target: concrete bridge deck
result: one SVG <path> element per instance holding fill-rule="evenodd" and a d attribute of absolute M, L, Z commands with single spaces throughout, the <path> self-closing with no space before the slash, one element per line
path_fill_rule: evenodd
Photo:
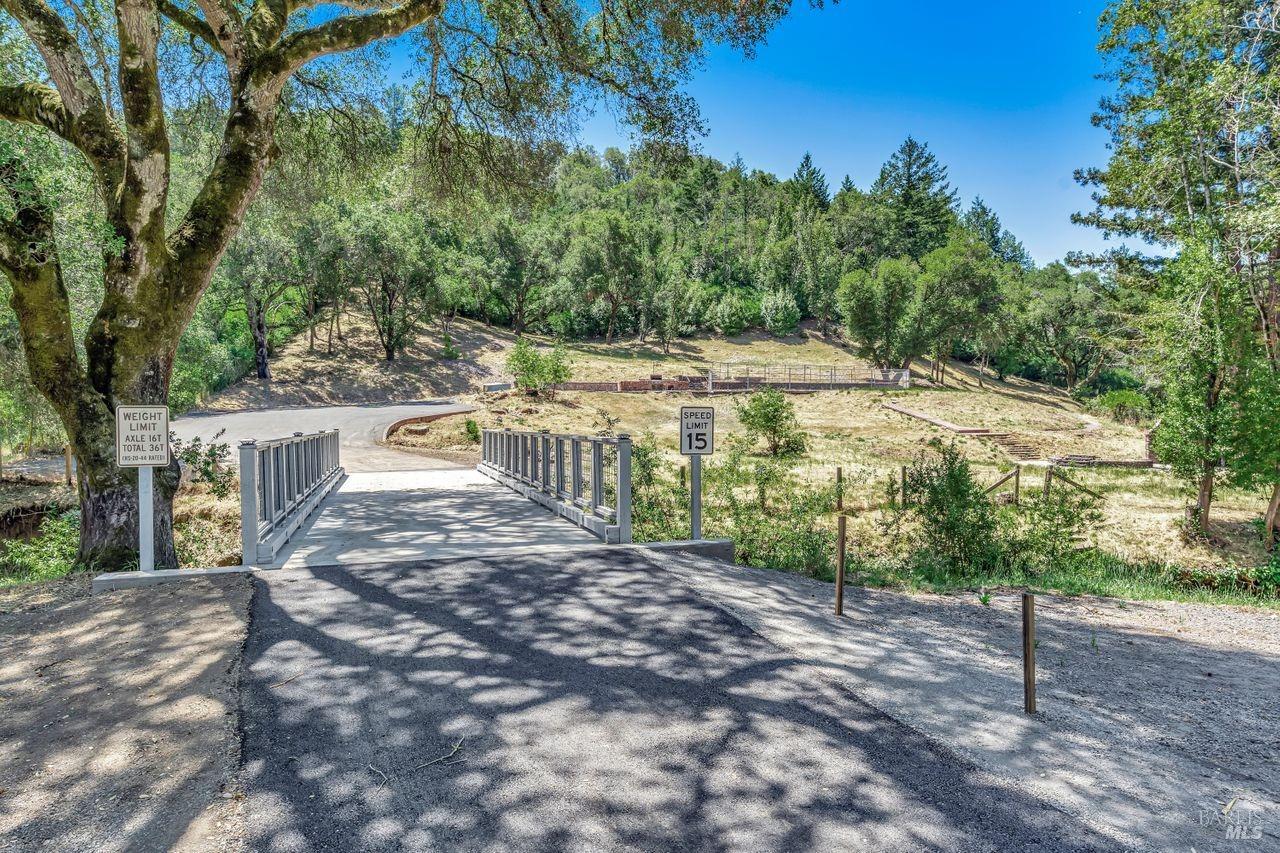
<path fill-rule="evenodd" d="M 473 469 L 449 469 L 350 473 L 279 553 L 273 567 L 289 568 L 393 562 L 476 556 L 501 553 L 546 551 L 572 546 L 600 544 L 598 538 L 477 472 Z"/>

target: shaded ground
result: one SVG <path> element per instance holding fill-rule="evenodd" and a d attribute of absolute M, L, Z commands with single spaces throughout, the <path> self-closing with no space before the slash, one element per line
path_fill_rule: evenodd
<path fill-rule="evenodd" d="M 461 560 L 397 567 L 349 567 L 274 574 L 260 579 L 245 667 L 245 747 L 248 832 L 254 849 L 283 851 L 357 849 L 602 851 L 607 850 L 1109 850 L 1109 843 L 1070 818 L 1001 784 L 817 677 L 813 669 L 758 637 L 630 548 L 558 556 Z"/>
<path fill-rule="evenodd" d="M 0 849 L 18 851 L 232 851 L 242 849 L 240 803 L 233 780 L 238 761 L 236 688 L 251 588 L 242 576 L 201 581 L 87 597 L 88 579 L 82 578 L 0 593 Z"/>
<path fill-rule="evenodd" d="M 1109 599 L 1038 596 L 1038 714 L 1030 718 L 1022 712 L 1020 604 L 1016 595 L 994 594 L 986 607 L 974 596 L 907 595 L 856 588 L 846 589 L 845 619 L 831 615 L 833 586 L 793 575 L 691 558 L 654 558 L 771 641 L 796 654 L 879 709 L 1079 817 L 1128 846 L 1157 850 L 1265 850 L 1280 845 L 1280 769 L 1275 762 L 1280 736 L 1280 614 L 1270 611 L 1159 602 L 1127 603 Z M 1228 839 L 1224 809 L 1237 825 L 1261 829 L 1262 838 Z"/>

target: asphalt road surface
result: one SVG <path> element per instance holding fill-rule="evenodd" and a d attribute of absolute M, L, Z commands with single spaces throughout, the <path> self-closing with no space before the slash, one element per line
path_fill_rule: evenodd
<path fill-rule="evenodd" d="M 268 409 L 238 412 L 189 413 L 170 422 L 171 431 L 181 440 L 188 441 L 198 436 L 206 443 L 214 440 L 231 446 L 230 463 L 238 467 L 237 447 L 243 439 L 266 440 L 290 436 L 295 432 L 307 433 L 337 428 L 340 432 L 342 465 L 349 472 L 376 472 L 437 469 L 463 467 L 449 461 L 401 451 L 379 444 L 386 428 L 398 420 L 425 415 L 467 412 L 474 407 L 445 400 L 389 405 L 362 405 Z M 6 472 L 46 478 L 62 477 L 64 469 L 63 456 L 34 457 L 4 464 Z"/>
<path fill-rule="evenodd" d="M 999 782 L 817 676 L 814 670 L 762 639 L 633 548 L 596 549 L 549 555 L 465 559 L 393 566 L 338 567 L 271 573 L 258 578 L 244 672 L 244 705 L 247 831 L 255 850 L 643 851 L 1110 850 L 1109 843 L 1066 815 Z"/>
<path fill-rule="evenodd" d="M 465 412 L 473 407 L 444 400 L 395 405 L 366 405 L 271 409 L 229 413 L 192 413 L 173 421 L 170 428 L 180 439 L 187 440 L 199 435 L 206 443 L 223 430 L 218 442 L 230 443 L 233 463 L 239 464 L 236 449 L 240 441 L 248 439 L 265 440 L 289 436 L 296 432 L 306 433 L 337 428 L 340 432 L 342 465 L 349 472 L 419 470 L 458 466 L 449 462 L 395 450 L 378 444 L 386 428 L 395 421 L 424 415 Z"/>

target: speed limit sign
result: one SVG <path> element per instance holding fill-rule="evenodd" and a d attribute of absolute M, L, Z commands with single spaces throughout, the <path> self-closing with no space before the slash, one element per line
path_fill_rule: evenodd
<path fill-rule="evenodd" d="M 682 455 L 690 456 L 711 455 L 714 451 L 714 409 L 710 407 L 700 407 L 686 406 L 680 408 L 680 451 Z"/>

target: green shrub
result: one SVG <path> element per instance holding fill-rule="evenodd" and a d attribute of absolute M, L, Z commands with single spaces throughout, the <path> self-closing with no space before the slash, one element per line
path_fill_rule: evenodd
<path fill-rule="evenodd" d="M 465 433 L 469 441 L 473 443 L 479 443 L 481 440 L 481 429 L 476 420 L 469 418 L 464 421 L 464 427 Z"/>
<path fill-rule="evenodd" d="M 761 305 L 761 321 L 767 331 L 774 336 L 783 337 L 794 333 L 801 319 L 801 314 L 793 295 L 785 291 L 772 291 L 764 296 Z"/>
<path fill-rule="evenodd" d="M 445 360 L 456 360 L 461 357 L 461 353 L 456 347 L 451 336 L 447 333 L 444 333 L 442 341 L 442 349 L 441 358 Z"/>
<path fill-rule="evenodd" d="M 41 524 L 39 535 L 29 540 L 11 540 L 0 542 L 0 587 L 57 579 L 73 570 L 79 547 L 79 509 L 58 514 L 46 516 Z"/>
<path fill-rule="evenodd" d="M 1106 392 L 1090 401 L 1088 407 L 1090 411 L 1106 415 L 1119 422 L 1134 425 L 1141 424 L 1151 416 L 1152 406 L 1150 399 L 1139 391 L 1128 389 L 1121 389 Z"/>
<path fill-rule="evenodd" d="M 541 352 L 522 337 L 516 343 L 509 354 L 506 363 L 507 369 L 511 372 L 518 387 L 528 390 L 540 391 L 551 385 L 567 381 L 570 375 L 570 368 L 564 350 L 558 346 L 545 353 Z"/>
<path fill-rule="evenodd" d="M 745 298 L 735 293 L 730 292 L 721 297 L 710 312 L 711 323 L 720 333 L 728 337 L 740 335 L 750 327 L 759 323 L 759 309 Z"/>
<path fill-rule="evenodd" d="M 186 444 L 170 432 L 170 440 L 174 454 L 178 460 L 190 473 L 192 481 L 209 485 L 215 497 L 222 498 L 229 496 L 235 481 L 235 475 L 228 466 L 230 451 L 228 444 L 215 441 L 226 432 L 220 429 L 208 445 L 204 445 L 199 435 Z"/>
<path fill-rule="evenodd" d="M 1009 544 L 1010 560 L 1023 570 L 1033 574 L 1041 573 L 1059 566 L 1068 555 L 1084 544 L 1088 530 L 1103 520 L 1098 500 L 1084 493 L 1060 485 L 1046 496 L 1040 492 L 1033 492 L 1024 498 L 1016 513 L 1011 516 L 1011 527 L 1005 537 Z"/>
<path fill-rule="evenodd" d="M 945 445 L 935 439 L 930 450 L 922 453 L 906 468 L 905 495 L 911 512 L 918 522 L 915 533 L 915 548 L 912 559 L 921 574 L 935 582 L 958 575 L 962 576 L 995 569 L 1000 562 L 1002 551 L 995 509 L 979 484 L 974 480 L 968 461 L 953 443 Z"/>
<path fill-rule="evenodd" d="M 747 432 L 748 439 L 753 442 L 764 437 L 769 454 L 776 457 L 802 454 L 806 448 L 806 435 L 799 427 L 793 404 L 776 388 L 769 387 L 757 390 L 734 402 L 737 414 Z"/>

